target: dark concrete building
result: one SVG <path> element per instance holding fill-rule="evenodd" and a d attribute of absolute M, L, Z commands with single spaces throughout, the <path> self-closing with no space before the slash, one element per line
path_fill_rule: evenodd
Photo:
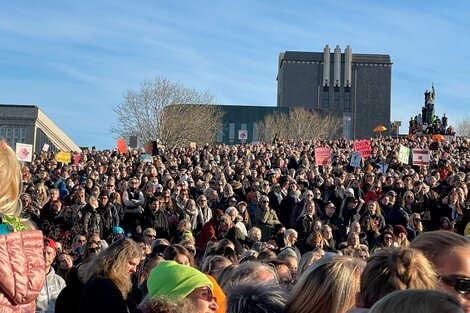
<path fill-rule="evenodd" d="M 224 113 L 217 137 L 216 142 L 230 144 L 239 144 L 245 142 L 250 143 L 259 141 L 257 129 L 257 123 L 263 120 L 266 116 L 276 112 L 284 113 L 287 114 L 290 108 L 259 106 L 249 106 L 227 105 L 218 105 L 219 109 Z M 246 137 L 243 136 L 245 133 Z"/>
<path fill-rule="evenodd" d="M 336 46 L 332 54 L 327 45 L 323 52 L 299 52 L 287 51 L 280 54 L 278 68 L 278 84 L 277 107 L 286 107 L 303 106 L 326 113 L 331 113 L 343 116 L 343 137 L 350 139 L 360 139 L 374 136 L 373 128 L 381 124 L 390 129 L 391 117 L 391 77 L 392 63 L 389 55 L 365 54 L 353 54 L 349 45 L 342 54 L 340 47 Z"/>

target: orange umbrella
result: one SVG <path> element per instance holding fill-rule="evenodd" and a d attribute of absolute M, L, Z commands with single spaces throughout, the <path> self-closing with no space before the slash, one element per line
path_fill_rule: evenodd
<path fill-rule="evenodd" d="M 378 126 L 373 129 L 373 132 L 379 132 L 386 131 L 387 129 L 385 126 L 381 125 Z"/>
<path fill-rule="evenodd" d="M 382 131 L 386 131 L 388 129 L 385 126 L 381 125 L 378 126 L 373 129 L 373 132 L 379 132 L 379 137 L 381 137 L 381 133 Z"/>
<path fill-rule="evenodd" d="M 434 140 L 441 141 L 445 140 L 445 136 L 444 136 L 440 134 L 434 134 L 433 136 L 432 134 L 432 139 Z"/>

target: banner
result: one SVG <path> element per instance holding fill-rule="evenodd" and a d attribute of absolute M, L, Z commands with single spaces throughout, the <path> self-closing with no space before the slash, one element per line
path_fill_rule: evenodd
<path fill-rule="evenodd" d="M 70 163 L 71 161 L 71 154 L 68 152 L 58 152 L 56 155 L 56 161 L 59 162 L 66 163 Z"/>
<path fill-rule="evenodd" d="M 412 151 L 413 165 L 429 165 L 430 160 L 429 155 L 429 150 L 427 149 L 413 149 Z"/>
<path fill-rule="evenodd" d="M 350 165 L 350 166 L 355 167 L 361 167 L 361 161 L 362 157 L 361 152 L 353 152 L 351 156 Z"/>
<path fill-rule="evenodd" d="M 29 144 L 17 143 L 16 144 L 16 155 L 18 160 L 24 162 L 31 162 L 32 160 L 33 150 L 33 146 Z"/>
<path fill-rule="evenodd" d="M 357 152 L 361 152 L 361 156 L 364 158 L 372 156 L 371 155 L 370 140 L 359 140 L 354 143 L 354 151 Z"/>
<path fill-rule="evenodd" d="M 402 145 L 400 145 L 398 160 L 399 161 L 404 164 L 408 164 L 409 163 L 410 149 Z"/>
<path fill-rule="evenodd" d="M 315 159 L 316 165 L 331 165 L 332 162 L 331 157 L 331 149 L 329 148 L 315 148 Z"/>
<path fill-rule="evenodd" d="M 117 140 L 117 150 L 118 152 L 123 154 L 127 154 L 127 144 L 125 139 L 121 138 L 120 138 L 118 139 Z"/>
<path fill-rule="evenodd" d="M 152 163 L 153 161 L 152 155 L 148 154 L 141 154 L 140 153 L 139 158 L 142 162 L 148 162 Z"/>

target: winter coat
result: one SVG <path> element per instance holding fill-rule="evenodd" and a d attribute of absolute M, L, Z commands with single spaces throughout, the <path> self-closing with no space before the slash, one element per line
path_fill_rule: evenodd
<path fill-rule="evenodd" d="M 44 284 L 45 274 L 44 270 L 43 243 L 43 235 L 41 231 L 35 230 L 25 230 L 27 231 L 14 232 L 4 235 L 0 235 L 0 304 L 1 312 L 9 313 L 20 312 L 34 312 L 36 306 L 35 301 Z"/>

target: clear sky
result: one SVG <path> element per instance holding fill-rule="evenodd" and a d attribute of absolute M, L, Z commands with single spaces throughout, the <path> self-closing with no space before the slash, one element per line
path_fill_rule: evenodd
<path fill-rule="evenodd" d="M 115 148 L 115 139 L 110 129 L 116 119 L 111 108 L 121 101 L 125 90 L 138 88 L 139 82 L 162 75 L 191 87 L 212 92 L 219 103 L 276 106 L 278 53 L 285 51 L 322 51 L 325 45 L 345 47 L 350 44 L 353 53 L 390 54 L 392 61 L 392 120 L 401 120 L 406 127 L 410 116 L 418 114 L 424 102 L 424 92 L 433 82 L 436 89 L 436 111 L 439 116 L 446 112 L 451 124 L 469 115 L 470 91 L 470 20 L 468 16 L 470 1 L 254 1 L 119 1 L 23 1 L 0 1 L 0 103 L 37 105 L 80 146 L 96 145 L 98 149 Z"/>

